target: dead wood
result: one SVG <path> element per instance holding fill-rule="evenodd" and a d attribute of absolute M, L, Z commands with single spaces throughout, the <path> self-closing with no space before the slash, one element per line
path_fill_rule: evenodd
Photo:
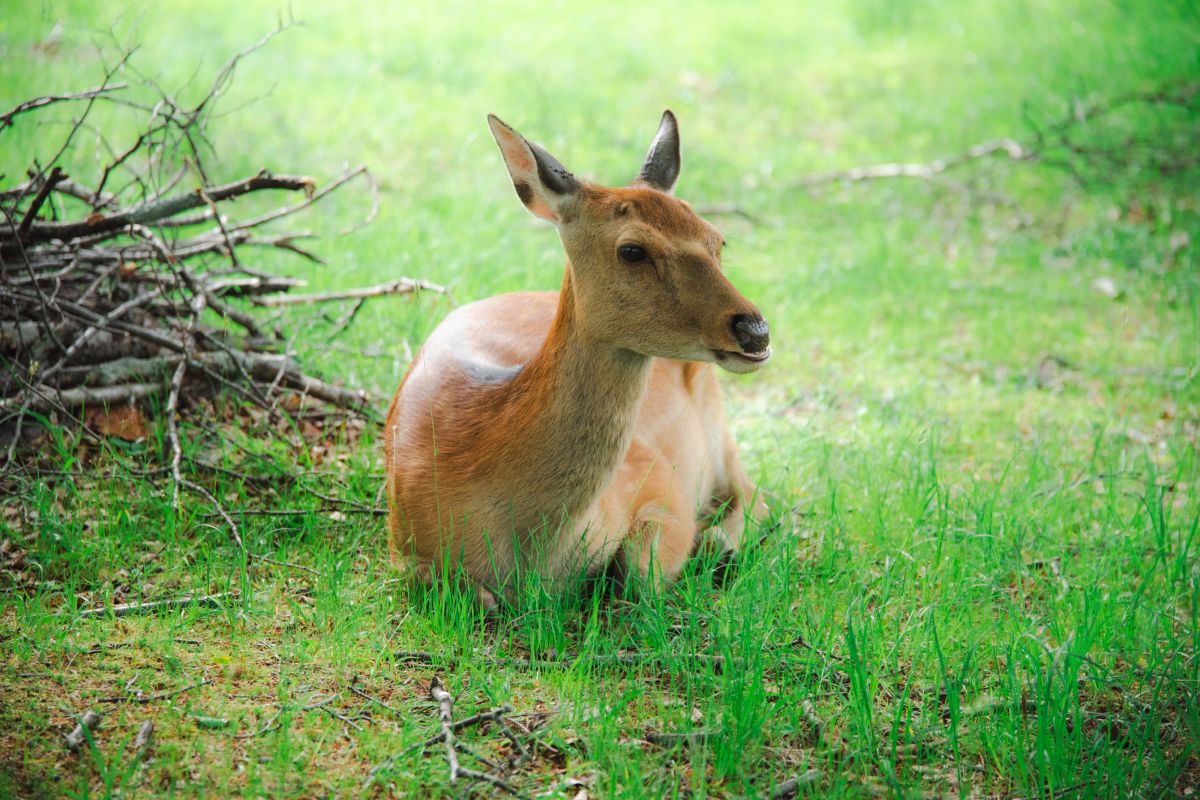
<path fill-rule="evenodd" d="M 68 749 L 72 752 L 77 752 L 88 739 L 88 735 L 99 727 L 101 716 L 92 709 L 85 713 L 76 726 L 65 738 Z"/>
<path fill-rule="evenodd" d="M 504 663 L 518 668 L 570 667 L 582 661 L 596 667 L 615 667 L 650 666 L 671 664 L 681 661 L 689 661 L 693 664 L 702 664 L 711 667 L 715 673 L 721 674 L 727 662 L 724 656 L 698 653 L 690 653 L 684 656 L 653 653 L 628 652 L 626 653 L 590 655 L 587 656 L 569 654 L 559 657 L 513 657 L 506 659 Z"/>
<path fill-rule="evenodd" d="M 775 800 L 786 800 L 797 796 L 801 788 L 815 783 L 821 779 L 823 773 L 821 769 L 812 768 L 797 776 L 782 782 L 776 786 L 771 796 Z"/>
<path fill-rule="evenodd" d="M 210 595 L 186 595 L 180 597 L 142 603 L 119 604 L 109 607 L 98 607 L 84 610 L 78 613 L 84 618 L 109 616 L 120 617 L 188 607 L 194 605 L 202 607 L 212 607 L 219 606 L 224 599 L 236 597 L 237 592 L 229 592 Z"/>
<path fill-rule="evenodd" d="M 512 708 L 509 704 L 485 712 L 481 712 L 453 723 L 452 730 L 456 733 L 467 728 L 486 722 L 494 722 L 502 725 L 504 716 L 512 712 Z M 446 740 L 444 731 L 424 741 L 422 749 L 430 747 Z"/>
<path fill-rule="evenodd" d="M 434 676 L 428 691 L 430 699 L 437 703 L 440 732 L 422 743 L 391 757 L 371 770 L 361 788 L 368 789 L 379 775 L 392 767 L 403 757 L 422 751 L 443 742 L 451 785 L 456 784 L 459 777 L 487 783 L 515 797 L 524 798 L 523 794 L 497 774 L 479 771 L 462 766 L 458 759 L 458 751 L 461 749 L 495 770 L 496 765 L 458 740 L 455 734 L 464 729 L 487 722 L 495 723 L 514 747 L 515 755 L 511 766 L 515 767 L 529 757 L 528 750 L 504 723 L 503 717 L 511 712 L 512 708 L 507 705 L 473 715 L 457 722 L 453 720 L 454 699 L 440 679 Z M 351 686 L 352 691 L 397 713 L 389 707 Z"/>
<path fill-rule="evenodd" d="M 352 693 L 372 703 L 381 707 L 402 720 L 408 720 L 407 715 L 369 694 L 353 683 L 348 687 Z M 357 681 L 357 675 L 354 680 Z"/>
<path fill-rule="evenodd" d="M 139 694 L 100 698 L 96 702 L 103 703 L 125 703 L 146 704 L 175 697 L 212 683 L 208 678 L 179 689 L 147 696 Z"/>
<path fill-rule="evenodd" d="M 802 717 L 810 729 L 813 742 L 818 744 L 823 737 L 825 730 L 825 725 L 823 721 L 817 713 L 815 708 L 810 699 L 806 698 L 801 701 L 800 709 Z"/>
<path fill-rule="evenodd" d="M 444 287 L 427 281 L 402 278 L 398 280 L 375 286 L 348 290 L 306 295 L 278 295 L 259 297 L 254 300 L 256 304 L 266 306 L 277 306 L 311 304 L 350 299 L 364 299 L 388 295 L 409 294 L 425 291 L 429 291 L 444 294 L 448 293 Z"/>
<path fill-rule="evenodd" d="M 147 755 L 152 742 L 154 727 L 154 723 L 150 720 L 146 720 L 140 727 L 137 735 L 133 743 L 135 753 L 139 759 L 143 758 Z"/>
<path fill-rule="evenodd" d="M 449 769 L 449 780 L 452 785 L 457 782 L 460 767 L 457 756 L 452 715 L 453 707 L 453 698 L 445 688 L 439 679 L 435 677 L 430 684 L 429 692 L 431 699 L 438 703 L 439 709 L 439 719 L 442 730 L 440 738 L 445 745 L 447 762 Z"/>
<path fill-rule="evenodd" d="M 328 180 L 262 169 L 252 174 L 220 178 L 210 164 L 209 124 L 241 60 L 291 24 L 287 23 L 229 59 L 217 72 L 207 93 L 193 104 L 182 103 L 129 65 L 133 50 L 121 50 L 109 63 L 97 88 L 36 97 L 0 114 L 0 133 L 34 115 L 68 116 L 67 132 L 49 161 L 33 162 L 26 173 L 7 183 L 0 175 L 0 449 L 0 469 L 11 466 L 23 441 L 22 426 L 70 425 L 96 437 L 81 411 L 133 405 L 162 409 L 166 424 L 165 478 L 177 509 L 185 493 L 219 512 L 238 548 L 245 550 L 233 515 L 220 508 L 211 492 L 190 478 L 186 432 L 180 424 L 200 400 L 226 391 L 266 411 L 274 423 L 261 428 L 286 439 L 296 427 L 289 408 L 310 415 L 312 406 L 333 407 L 339 416 L 376 420 L 376 397 L 309 372 L 292 356 L 277 308 L 343 300 L 359 303 L 381 296 L 447 292 L 442 286 L 417 278 L 402 278 L 382 285 L 295 296 L 305 281 L 264 272 L 253 265 L 258 248 L 280 249 L 320 264 L 330 256 L 310 249 L 311 232 L 286 228 L 297 216 L 351 182 L 366 182 L 372 197 L 363 225 L 375 218 L 379 192 L 366 167 L 350 168 Z M 125 121 L 118 134 L 134 131 L 123 144 L 96 130 L 99 146 L 94 173 L 78 155 L 93 106 L 100 101 L 115 106 Z M 339 331 L 355 319 L 351 312 L 338 323 Z M 143 603 L 117 615 L 155 607 Z"/>
<path fill-rule="evenodd" d="M 1020 140 L 1004 137 L 977 143 L 954 155 L 923 162 L 901 162 L 881 163 L 810 175 L 793 182 L 792 186 L 808 188 L 835 183 L 868 181 L 899 178 L 933 180 L 948 172 L 977 161 L 998 158 L 1019 162 L 1037 162 L 1060 168 L 1082 181 L 1085 168 L 1094 178 L 1112 174 L 1129 163 L 1131 150 L 1142 148 L 1161 150 L 1168 160 L 1154 165 L 1160 172 L 1174 172 L 1197 165 L 1194 153 L 1173 153 L 1153 142 L 1128 138 L 1116 145 L 1081 139 L 1081 134 L 1094 128 L 1104 118 L 1131 107 L 1172 107 L 1193 113 L 1199 110 L 1200 84 L 1193 81 L 1171 81 L 1152 89 L 1087 100 L 1072 99 L 1065 114 L 1047 124 L 1040 124 L 1026 114 L 1031 133 Z"/>

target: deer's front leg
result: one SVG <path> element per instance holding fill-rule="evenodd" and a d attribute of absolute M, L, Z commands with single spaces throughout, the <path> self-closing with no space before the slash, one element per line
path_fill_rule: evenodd
<path fill-rule="evenodd" d="M 625 566 L 652 583 L 671 583 L 677 579 L 695 544 L 697 532 L 694 511 L 680 492 L 672 490 L 660 497 L 641 504 L 634 515 L 631 527 L 623 549 L 623 559 Z"/>

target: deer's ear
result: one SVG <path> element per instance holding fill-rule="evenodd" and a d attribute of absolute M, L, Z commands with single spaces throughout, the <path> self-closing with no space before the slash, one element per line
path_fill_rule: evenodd
<path fill-rule="evenodd" d="M 658 130 L 650 146 L 636 181 L 669 194 L 671 193 L 679 176 L 681 165 L 681 152 L 678 125 L 675 116 L 670 110 L 666 110 L 663 114 Z"/>
<path fill-rule="evenodd" d="M 560 222 L 563 205 L 571 200 L 581 187 L 579 181 L 552 156 L 539 146 L 530 142 L 494 115 L 489 115 L 488 120 L 491 131 L 499 147 L 519 198 L 532 213 L 556 224 Z"/>

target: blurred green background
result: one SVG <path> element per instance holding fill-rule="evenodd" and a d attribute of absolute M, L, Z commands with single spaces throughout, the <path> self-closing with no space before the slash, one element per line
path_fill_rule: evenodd
<path fill-rule="evenodd" d="M 208 168 L 225 181 L 265 168 L 330 178 L 348 164 L 367 164 L 380 183 L 383 203 L 375 224 L 348 238 L 334 236 L 370 206 L 366 190 L 344 191 L 299 223 L 325 237 L 317 246 L 327 269 L 262 254 L 263 265 L 304 275 L 317 288 L 357 285 L 407 275 L 447 284 L 460 302 L 514 289 L 557 288 L 562 258 L 556 238 L 515 203 L 483 118 L 494 111 L 587 178 L 618 185 L 633 177 L 661 109 L 671 106 L 681 118 L 686 163 L 677 193 L 697 205 L 733 205 L 755 217 L 720 216 L 731 245 L 727 267 L 736 284 L 765 310 L 779 345 L 770 371 L 734 383 L 753 392 L 739 415 L 744 423 L 764 404 L 786 404 L 796 392 L 858 397 L 848 403 L 881 410 L 897 401 L 955 427 L 989 411 L 1010 419 L 1014 398 L 981 391 L 972 364 L 1024 374 L 1049 352 L 1072 364 L 1102 360 L 1110 367 L 1186 365 L 1196 356 L 1195 272 L 1183 247 L 1183 264 L 1144 263 L 1169 254 L 1170 232 L 1195 227 L 1193 174 L 1147 174 L 1135 153 L 1126 170 L 1081 188 L 1062 170 L 1002 163 L 960 173 L 953 185 L 912 181 L 807 190 L 794 186 L 802 176 L 853 165 L 941 158 L 993 137 L 1026 138 L 1085 100 L 1113 97 L 1200 75 L 1195 4 L 868 2 L 842 3 L 662 4 L 332 4 L 208 3 L 114 4 L 26 2 L 3 15 L 0 101 L 9 106 L 31 95 L 88 87 L 102 75 L 96 42 L 115 60 L 114 41 L 139 46 L 131 63 L 185 102 L 199 100 L 219 65 L 289 14 L 301 23 L 241 63 L 209 134 L 217 155 Z M 374 302 L 332 354 L 320 346 L 308 354 L 335 377 L 390 395 L 402 371 L 400 338 L 416 346 L 448 308 L 435 300 Z M 28 123 L 6 133 L 0 172 L 19 176 L 32 157 L 53 154 L 71 110 L 64 107 L 56 125 Z M 1093 135 L 1118 138 L 1129 126 L 1176 138 L 1195 135 L 1195 118 L 1171 108 L 1139 106 Z M 142 120 L 102 106 L 91 120 L 119 145 Z M 66 159 L 71 171 L 96 174 L 104 148 L 86 133 Z M 1127 209 L 1164 204 L 1149 224 L 1129 223 Z M 1112 279 L 1124 302 L 1114 303 L 1091 288 L 1097 278 Z M 297 342 L 301 351 L 322 343 L 320 336 Z M 1062 399 L 1037 396 L 1038 408 Z"/>

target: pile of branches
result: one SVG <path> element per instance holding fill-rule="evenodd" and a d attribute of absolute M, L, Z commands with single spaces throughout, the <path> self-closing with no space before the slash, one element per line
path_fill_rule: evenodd
<path fill-rule="evenodd" d="M 225 64 L 199 102 L 186 104 L 129 66 L 132 50 L 124 49 L 99 86 L 85 91 L 33 98 L 0 115 L 0 145 L 16 126 L 36 124 L 37 115 L 52 107 L 76 110 L 65 139 L 47 163 L 34 163 L 20 182 L 0 189 L 0 431 L 7 439 L 6 465 L 26 430 L 48 420 L 86 426 L 79 409 L 133 404 L 156 395 L 168 422 L 177 487 L 180 452 L 175 419 L 182 403 L 199 394 L 228 391 L 257 406 L 277 412 L 285 395 L 298 393 L 354 414 L 370 415 L 367 395 L 307 374 L 288 352 L 282 332 L 267 328 L 255 309 L 326 301 L 442 289 L 434 284 L 406 278 L 380 286 L 317 295 L 293 293 L 304 283 L 253 268 L 250 254 L 275 247 L 320 264 L 320 259 L 299 244 L 312 233 L 275 230 L 273 224 L 311 206 L 357 177 L 374 185 L 365 168 L 350 169 L 320 189 L 312 178 L 261 171 L 228 183 L 212 180 L 207 162 L 213 151 L 205 132 L 217 100 L 227 89 L 237 63 L 287 26 L 282 26 Z M 91 131 L 101 143 L 104 167 L 90 180 L 72 177 L 61 164 L 81 131 Z M 139 133 L 124 147 L 115 147 L 88 119 L 100 103 L 142 120 Z M 292 202 L 240 217 L 231 211 L 235 200 L 279 194 L 299 195 Z M 375 217 L 376 201 L 363 224 Z"/>

